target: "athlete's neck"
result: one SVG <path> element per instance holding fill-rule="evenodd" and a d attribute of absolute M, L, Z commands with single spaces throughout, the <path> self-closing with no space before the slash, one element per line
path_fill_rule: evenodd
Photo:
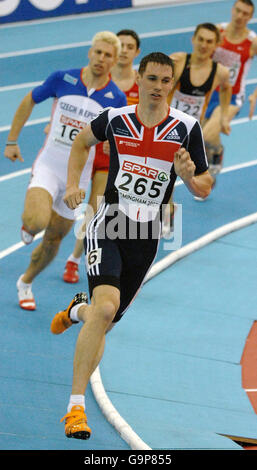
<path fill-rule="evenodd" d="M 132 68 L 132 64 L 130 64 L 126 66 L 122 66 L 118 64 L 112 69 L 111 73 L 112 79 L 118 86 L 122 91 L 125 91 L 129 89 L 133 84 L 135 80 L 136 75 L 136 71 Z"/>
<path fill-rule="evenodd" d="M 233 23 L 231 23 L 227 26 L 226 31 L 226 37 L 228 40 L 235 41 L 241 41 L 245 39 L 248 35 L 248 30 L 245 26 L 240 28 L 236 27 Z"/>
<path fill-rule="evenodd" d="M 169 107 L 167 103 L 164 103 L 163 106 L 157 105 L 152 105 L 146 106 L 142 104 L 139 103 L 137 106 L 137 113 L 138 117 L 143 125 L 150 128 L 155 126 L 162 122 L 168 114 Z"/>
<path fill-rule="evenodd" d="M 108 82 L 110 78 L 109 79 L 109 74 L 107 75 L 97 75 L 93 74 L 91 68 L 88 66 L 83 68 L 82 73 L 82 80 L 83 82 L 86 86 L 88 90 L 95 89 L 99 89 L 104 87 Z"/>
<path fill-rule="evenodd" d="M 190 67 L 196 68 L 200 68 L 206 65 L 210 65 L 211 63 L 212 62 L 210 57 L 206 57 L 204 58 L 200 57 L 197 53 L 193 52 L 191 55 L 190 60 Z"/>

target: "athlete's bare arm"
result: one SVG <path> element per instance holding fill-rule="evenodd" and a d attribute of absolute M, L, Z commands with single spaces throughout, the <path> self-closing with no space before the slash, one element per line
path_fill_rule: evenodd
<path fill-rule="evenodd" d="M 221 119 L 221 132 L 227 135 L 229 135 L 231 131 L 229 115 L 229 108 L 231 100 L 232 92 L 232 88 L 229 81 L 229 72 L 228 68 L 219 63 L 217 67 L 217 74 L 218 84 L 220 88 L 219 93 L 221 112 L 220 121 Z"/>
<path fill-rule="evenodd" d="M 176 173 L 184 182 L 188 188 L 191 193 L 198 197 L 205 198 L 210 194 L 213 183 L 213 179 L 207 170 L 200 174 L 195 176 L 195 165 L 190 156 L 189 152 L 184 148 L 180 148 L 174 155 L 174 168 Z"/>
<path fill-rule="evenodd" d="M 35 104 L 30 91 L 23 99 L 17 109 L 13 119 L 10 131 L 8 137 L 8 142 L 15 142 L 18 138 L 21 131 L 24 125 L 28 119 L 32 111 Z M 23 162 L 24 161 L 21 155 L 20 149 L 18 145 L 6 145 L 4 155 L 12 161 L 19 160 Z"/>
<path fill-rule="evenodd" d="M 186 59 L 186 53 L 182 52 L 175 52 L 177 53 L 173 53 L 169 56 L 174 62 L 174 78 L 173 87 L 171 91 L 168 96 L 168 103 L 171 103 L 173 94 L 176 86 L 182 74 Z"/>
<path fill-rule="evenodd" d="M 80 177 L 87 160 L 89 152 L 91 146 L 98 144 L 99 142 L 95 137 L 91 129 L 91 125 L 87 125 L 76 137 L 74 141 L 72 146 L 68 164 L 68 171 L 67 178 L 66 191 L 65 195 L 63 199 L 66 205 L 71 209 L 75 209 L 84 200 L 85 196 L 85 191 L 79 188 Z"/>
<path fill-rule="evenodd" d="M 249 115 L 249 119 L 252 119 L 255 110 L 257 97 L 257 87 L 251 95 L 249 95 L 248 99 L 250 103 Z"/>
<path fill-rule="evenodd" d="M 252 42 L 250 50 L 250 56 L 253 57 L 256 55 L 257 55 L 257 37 L 255 37 Z"/>

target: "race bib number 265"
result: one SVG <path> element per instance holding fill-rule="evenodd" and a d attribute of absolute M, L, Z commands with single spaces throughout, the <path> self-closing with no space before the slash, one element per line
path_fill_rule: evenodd
<path fill-rule="evenodd" d="M 162 201 L 168 184 L 170 180 L 169 174 L 165 171 L 152 166 L 145 165 L 127 160 L 125 159 L 120 169 L 115 182 L 116 187 L 123 197 L 130 199 L 130 201 L 148 205 L 160 205 Z"/>

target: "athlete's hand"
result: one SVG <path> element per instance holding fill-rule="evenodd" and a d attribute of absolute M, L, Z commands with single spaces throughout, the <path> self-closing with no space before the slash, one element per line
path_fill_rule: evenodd
<path fill-rule="evenodd" d="M 72 188 L 67 188 L 63 200 L 67 206 L 68 208 L 72 209 L 72 210 L 77 208 L 82 202 L 85 198 L 85 192 L 83 189 L 74 187 L 70 187 Z"/>
<path fill-rule="evenodd" d="M 248 99 L 250 103 L 249 115 L 249 119 L 253 119 L 252 118 L 254 114 L 256 103 L 257 97 L 254 92 L 253 94 L 250 95 Z"/>
<path fill-rule="evenodd" d="M 5 157 L 6 157 L 12 161 L 16 161 L 17 159 L 22 162 L 24 162 L 24 160 L 21 155 L 20 149 L 18 145 L 6 145 L 4 153 Z"/>
<path fill-rule="evenodd" d="M 189 153 L 185 148 L 181 147 L 174 155 L 174 168 L 176 173 L 182 180 L 186 182 L 187 181 L 194 176 L 196 167 L 194 163 L 191 158 Z"/>
<path fill-rule="evenodd" d="M 220 122 L 221 128 L 221 132 L 226 135 L 229 135 L 231 131 L 231 128 L 229 118 L 225 116 L 221 116 Z"/>

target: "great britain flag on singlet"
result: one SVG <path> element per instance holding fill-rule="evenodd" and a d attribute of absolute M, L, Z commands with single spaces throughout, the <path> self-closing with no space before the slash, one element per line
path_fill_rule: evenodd
<path fill-rule="evenodd" d="M 188 150 L 196 166 L 196 175 L 206 171 L 208 167 L 203 141 L 201 127 L 196 119 L 178 110 L 170 108 L 165 119 L 154 127 L 148 128 L 141 123 L 137 113 L 137 106 L 133 105 L 117 109 L 112 108 L 101 113 L 101 115 L 91 122 L 91 128 L 96 138 L 101 141 L 108 139 L 110 143 L 110 161 L 109 174 L 105 194 L 106 201 L 118 203 L 120 209 L 131 219 L 144 222 L 154 219 L 162 204 L 166 204 L 170 197 L 176 178 L 173 163 L 175 152 L 182 146 Z"/>

